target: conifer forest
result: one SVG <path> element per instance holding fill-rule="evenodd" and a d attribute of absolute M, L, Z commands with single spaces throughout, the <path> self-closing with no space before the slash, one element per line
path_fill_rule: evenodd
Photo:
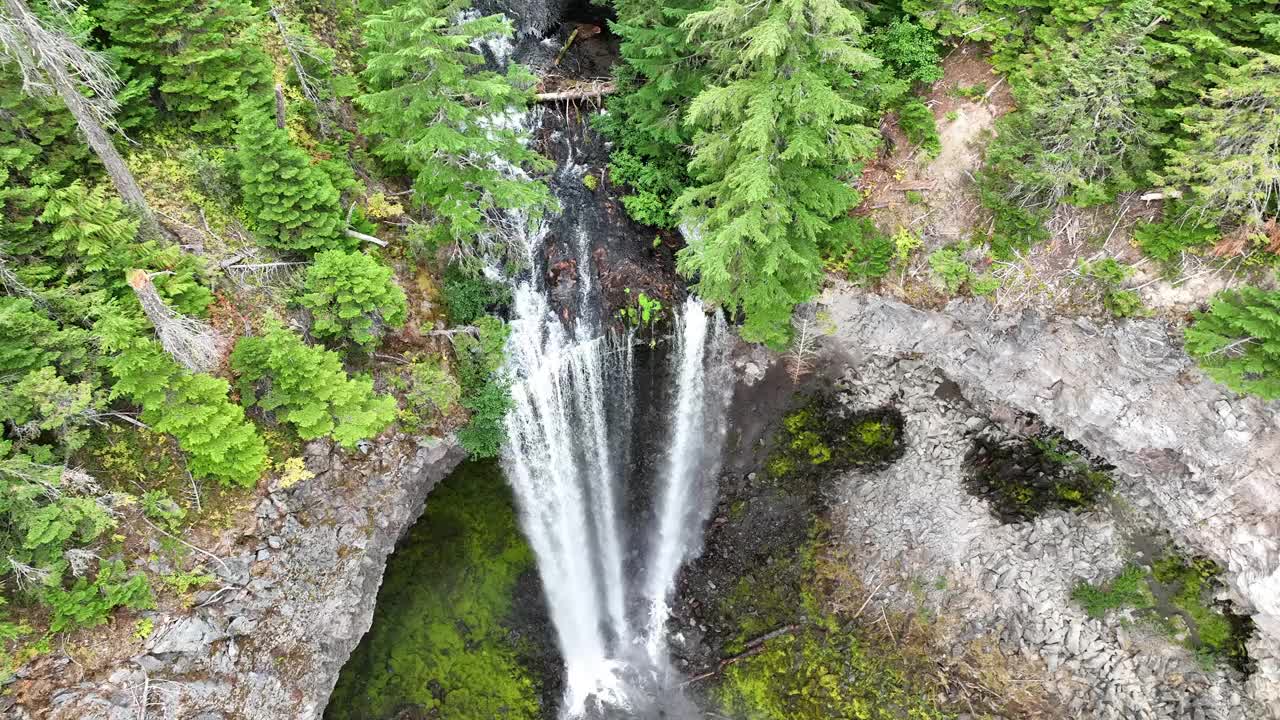
<path fill-rule="evenodd" d="M 0 718 L 58 720 L 863 720 L 1004 719 L 1280 720 L 1280 5 L 1270 0 L 0 0 Z"/>

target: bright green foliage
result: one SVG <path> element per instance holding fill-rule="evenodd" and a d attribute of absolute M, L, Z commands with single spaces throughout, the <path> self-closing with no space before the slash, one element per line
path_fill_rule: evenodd
<path fill-rule="evenodd" d="M 524 143 L 515 129 L 503 126 L 500 118 L 527 105 L 534 80 L 528 71 L 513 62 L 505 75 L 482 69 L 483 57 L 472 45 L 480 39 L 511 36 L 510 22 L 500 15 L 461 19 L 458 14 L 470 4 L 463 0 L 405 0 L 366 20 L 367 63 L 362 77 L 369 91 L 355 100 L 366 115 L 362 130 L 374 139 L 373 154 L 413 176 L 414 204 L 431 209 L 436 242 L 470 242 L 486 229 L 486 214 L 500 209 L 541 207 L 550 201 L 544 184 L 504 172 L 494 158 L 528 169 L 547 168 L 548 162 Z"/>
<path fill-rule="evenodd" d="M 1116 577 L 1102 586 L 1095 586 L 1088 583 L 1080 583 L 1072 590 L 1072 599 L 1081 605 L 1092 618 L 1103 618 L 1109 610 L 1127 607 L 1142 609 L 1153 607 L 1154 599 L 1146 582 L 1147 572 L 1139 566 L 1129 565 Z"/>
<path fill-rule="evenodd" d="M 261 17 L 249 0 L 104 0 L 94 13 L 109 36 L 109 43 L 130 68 L 131 73 L 158 93 L 164 110 L 189 118 L 195 132 L 224 132 L 230 130 L 236 118 L 235 109 L 245 97 L 262 97 L 271 76 L 270 62 L 261 49 Z"/>
<path fill-rule="evenodd" d="M 1167 266 L 1180 260 L 1184 252 L 1191 251 L 1210 245 L 1220 237 L 1214 228 L 1185 223 L 1171 222 L 1152 223 L 1148 222 L 1141 222 L 1134 228 L 1134 239 L 1145 255 L 1154 259 Z"/>
<path fill-rule="evenodd" d="M 510 290 L 503 284 L 493 281 L 479 273 L 469 271 L 455 264 L 446 268 L 443 278 L 442 293 L 451 323 L 455 325 L 470 325 L 491 309 L 510 303 Z"/>
<path fill-rule="evenodd" d="M 187 514 L 186 510 L 176 503 L 164 489 L 146 491 L 141 498 L 141 504 L 145 515 L 167 527 L 172 532 L 176 532 Z"/>
<path fill-rule="evenodd" d="M 533 720 L 541 716 L 536 687 L 521 659 L 521 649 L 507 621 L 512 614 L 519 576 L 533 568 L 533 554 L 519 531 L 515 509 L 501 472 L 493 463 L 465 463 L 434 491 L 421 520 L 415 524 L 390 560 L 376 606 L 372 627 L 343 668 L 325 716 L 329 720 L 359 720 L 392 717 L 404 711 L 447 720 L 476 720 L 480 719 Z"/>
<path fill-rule="evenodd" d="M 934 251 L 928 257 L 928 262 L 931 270 L 944 289 L 949 293 L 955 293 L 971 279 L 972 272 L 959 249 L 954 247 L 946 247 Z"/>
<path fill-rule="evenodd" d="M 1238 291 L 1229 291 L 1219 294 L 1212 302 L 1208 312 L 1196 313 L 1195 323 L 1185 331 L 1186 348 L 1209 376 L 1238 392 L 1255 394 L 1267 399 L 1280 399 L 1280 292 L 1269 292 L 1246 286 Z"/>
<path fill-rule="evenodd" d="M 106 621 L 108 615 L 117 607 L 126 607 L 136 610 L 154 608 L 154 600 L 145 575 L 135 574 L 125 577 L 125 564 L 120 560 L 101 562 L 95 581 L 91 582 L 85 577 L 78 578 L 70 589 L 52 588 L 45 595 L 52 612 L 49 630 L 54 633 L 69 629 L 99 625 Z"/>
<path fill-rule="evenodd" d="M 250 486 L 256 483 L 267 462 L 266 446 L 253 425 L 245 420 L 243 409 L 228 400 L 227 381 L 202 374 L 194 374 L 179 365 L 163 351 L 158 342 L 140 335 L 136 324 L 118 315 L 112 315 L 99 322 L 95 330 L 102 337 L 103 349 L 111 354 L 110 371 L 117 381 L 112 390 L 112 397 L 126 397 L 142 407 L 141 419 L 155 431 L 172 434 L 188 457 L 188 470 L 197 477 L 213 477 L 223 484 Z"/>
<path fill-rule="evenodd" d="M 287 130 L 278 129 L 270 112 L 253 106 L 245 106 L 238 128 L 236 160 L 245 210 L 263 243 L 275 247 L 304 251 L 330 248 L 337 244 L 342 231 L 343 220 L 339 194 L 329 176 L 313 163 L 306 152 L 292 143 Z"/>
<path fill-rule="evenodd" d="M 899 125 L 910 142 L 919 146 L 925 155 L 929 157 L 935 157 L 941 150 L 941 143 L 934 117 L 929 107 L 919 100 L 913 99 L 903 104 L 898 112 L 899 118 Z"/>
<path fill-rule="evenodd" d="M 1184 139 L 1170 155 L 1169 167 L 1163 178 L 1167 185 L 1189 189 L 1188 210 L 1197 222 L 1225 222 L 1258 225 L 1280 213 L 1280 54 L 1250 53 L 1249 61 L 1239 67 L 1226 70 L 1204 97 L 1204 104 L 1182 109 Z"/>
<path fill-rule="evenodd" d="M 455 410 L 461 398 L 461 386 L 450 372 L 441 356 L 411 356 L 410 362 L 399 380 L 393 380 L 393 386 L 399 383 L 398 389 L 404 389 L 404 406 L 399 415 L 399 419 L 406 432 L 413 433 L 423 432 L 438 420 L 447 416 Z"/>
<path fill-rule="evenodd" d="M 1091 32 L 1073 41 L 1057 40 L 1041 50 L 1024 75 L 1017 75 L 1010 81 L 1020 110 L 1002 119 L 997 137 L 988 150 L 988 167 L 1007 182 L 1001 190 L 1005 197 L 1022 208 L 1045 208 L 1062 199 L 1083 207 L 1109 201 L 1116 192 L 1137 188 L 1153 165 L 1151 151 L 1160 141 L 1155 122 L 1142 107 L 1155 97 L 1152 60 L 1143 43 L 1159 15 L 1150 0 L 1131 0 L 1099 18 Z"/>
<path fill-rule="evenodd" d="M 948 716 L 934 708 L 923 688 L 915 688 L 895 663 L 892 654 L 862 644 L 853 633 L 837 631 L 838 621 L 834 616 L 826 619 L 827 627 L 813 627 L 767 641 L 764 650 L 728 667 L 718 697 L 723 714 L 732 717 L 747 717 L 760 720 L 826 720 L 830 718 L 855 718 L 861 720 L 894 720 L 907 717 L 919 720 L 941 719 Z"/>
<path fill-rule="evenodd" d="M 341 446 L 352 448 L 359 441 L 376 436 L 396 418 L 396 404 L 394 398 L 374 394 L 372 382 L 368 377 L 349 378 L 343 370 L 340 356 L 332 351 L 306 345 L 300 337 L 273 318 L 261 337 L 245 337 L 238 342 L 231 356 L 231 366 L 239 375 L 239 388 L 243 402 L 250 402 L 293 426 L 304 441 L 330 434 Z"/>
<path fill-rule="evenodd" d="M 474 458 L 496 457 L 505 439 L 505 416 L 511 404 L 508 382 L 500 372 L 504 359 L 505 345 L 511 330 L 498 318 L 491 315 L 477 319 L 478 337 L 462 332 L 453 337 L 462 394 L 461 404 L 471 413 L 469 424 L 457 434 L 460 442 Z"/>
<path fill-rule="evenodd" d="M 622 201 L 629 215 L 642 224 L 674 229 L 680 218 L 670 212 L 671 205 L 689 184 L 687 147 L 692 141 L 692 131 L 682 123 L 682 115 L 689 102 L 703 89 L 706 64 L 681 24 L 691 12 L 706 8 L 707 0 L 674 0 L 658 3 L 642 0 L 615 0 L 618 20 L 609 27 L 622 39 L 620 50 L 622 61 L 615 65 L 615 77 L 620 90 L 608 99 L 608 113 L 597 118 L 596 125 L 615 143 L 610 155 L 610 177 L 613 182 L 630 188 Z"/>
<path fill-rule="evenodd" d="M 1173 551 L 1167 551 L 1148 568 L 1130 564 L 1111 580 L 1099 585 L 1082 582 L 1073 589 L 1072 596 L 1092 617 L 1103 618 L 1109 611 L 1128 609 L 1191 649 L 1208 669 L 1218 661 L 1226 661 L 1242 672 L 1249 672 L 1251 664 L 1246 645 L 1254 628 L 1247 617 L 1231 614 L 1224 604 L 1212 599 L 1221 585 L 1219 568 L 1207 558 L 1188 558 Z"/>
<path fill-rule="evenodd" d="M 894 70 L 899 77 L 929 85 L 943 78 L 943 74 L 938 50 L 941 43 L 937 36 L 920 25 L 908 20 L 898 19 L 878 30 L 871 35 L 871 50 Z"/>
<path fill-rule="evenodd" d="M 353 342 L 364 349 L 371 349 L 387 328 L 400 328 L 407 320 L 407 301 L 403 291 L 396 282 L 392 270 L 364 253 L 330 250 L 316 256 L 315 261 L 308 269 L 298 303 L 312 313 L 313 323 L 312 332 L 318 337 Z"/>
<path fill-rule="evenodd" d="M 23 567 L 34 570 L 14 584 L 38 596 L 43 586 L 56 586 L 68 564 L 63 555 L 68 549 L 91 542 L 116 523 L 94 495 L 92 479 L 82 473 L 67 470 L 59 464 L 53 464 L 52 452 L 46 446 L 31 446 L 29 452 L 14 450 L 12 442 L 0 440 L 0 578 L 14 583 L 13 575 Z"/>
<path fill-rule="evenodd" d="M 732 0 L 722 0 L 707 10 L 690 14 L 682 23 L 708 55 L 710 82 L 688 107 L 687 123 L 696 130 L 690 171 L 696 182 L 677 200 L 677 210 L 696 231 L 678 257 L 681 272 L 697 278 L 696 289 L 703 297 L 745 314 L 742 337 L 781 348 L 788 341 L 792 308 L 815 294 L 821 277 L 820 247 L 828 234 L 843 232 L 841 220 L 860 196 L 844 179 L 853 174 L 856 162 L 874 153 L 878 140 L 876 129 L 860 124 L 871 116 L 860 98 L 859 74 L 879 67 L 879 60 L 859 48 L 862 27 L 856 15 L 838 4 L 816 0 L 787 0 L 743 6 Z"/>

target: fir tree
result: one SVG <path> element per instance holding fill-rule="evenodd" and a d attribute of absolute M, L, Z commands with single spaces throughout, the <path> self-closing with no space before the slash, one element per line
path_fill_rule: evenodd
<path fill-rule="evenodd" d="M 691 172 L 697 183 L 680 197 L 676 207 L 695 230 L 678 259 L 681 272 L 698 278 L 696 288 L 704 297 L 745 313 L 744 338 L 782 348 L 788 339 L 791 309 L 816 293 L 822 273 L 819 248 L 831 233 L 840 233 L 840 222 L 860 198 L 849 182 L 858 160 L 873 154 L 879 138 L 876 129 L 859 124 L 871 115 L 860 101 L 859 75 L 880 65 L 878 60 L 859 48 L 861 28 L 856 14 L 835 3 L 818 0 L 776 0 L 743 5 L 735 0 L 721 0 L 712 9 L 691 14 L 683 24 L 708 55 L 715 82 L 693 100 L 686 120 L 696 131 Z"/>
<path fill-rule="evenodd" d="M 1269 400 L 1280 399 L 1280 292 L 1269 292 L 1246 286 L 1238 291 L 1226 291 L 1214 299 L 1208 312 L 1197 313 L 1194 324 L 1185 331 L 1187 350 L 1195 357 L 1208 375 L 1238 392 L 1255 394 Z"/>
<path fill-rule="evenodd" d="M 240 376 L 241 401 L 249 401 L 294 426 L 304 441 L 330 434 L 341 446 L 352 448 L 358 441 L 376 436 L 396 418 L 397 410 L 394 398 L 374 394 L 372 382 L 368 377 L 349 378 L 343 370 L 340 357 L 332 351 L 308 346 L 295 334 L 273 318 L 268 324 L 264 336 L 240 339 L 231 357 L 232 367 Z"/>
<path fill-rule="evenodd" d="M 363 128 L 375 140 L 372 152 L 392 165 L 406 170 L 413 177 L 414 203 L 429 208 L 433 216 L 433 241 L 469 243 L 487 229 L 486 215 L 502 209 L 538 207 L 549 200 L 545 186 L 502 169 L 504 162 L 529 169 L 548 167 L 547 161 L 523 143 L 517 130 L 507 125 L 512 113 L 530 102 L 533 77 L 516 63 L 509 66 L 506 75 L 483 69 L 484 57 L 473 47 L 480 39 L 511 36 L 511 23 L 499 15 L 458 19 L 469 3 L 458 0 L 406 0 L 366 20 L 367 64 L 362 76 L 369 92 L 356 100 L 367 115 Z"/>
<path fill-rule="evenodd" d="M 269 112 L 255 106 L 246 106 L 238 128 L 236 158 L 245 210 L 264 243 L 279 248 L 305 251 L 332 247 L 339 241 L 343 223 L 339 193 L 326 171 L 312 163 L 307 153 L 292 143 L 287 130 L 278 128 Z"/>
<path fill-rule="evenodd" d="M 1152 150 L 1162 141 L 1157 132 L 1158 122 L 1146 107 L 1155 97 L 1152 60 L 1143 42 L 1161 21 L 1150 0 L 1133 0 L 1099 18 L 1093 32 L 1074 40 L 1063 37 L 1046 46 L 1024 75 L 1014 77 L 1013 84 L 1019 110 L 1002 120 L 999 135 L 988 151 L 988 167 L 1006 183 L 1000 192 L 1009 200 L 1022 208 L 1046 208 L 1063 199 L 1083 206 L 1109 201 L 1117 191 L 1132 190 L 1145 180 L 1145 175 L 1153 166 Z"/>
<path fill-rule="evenodd" d="M 623 62 L 616 63 L 615 76 L 619 91 L 608 99 L 608 113 L 598 117 L 595 124 L 615 143 L 610 155 L 610 176 L 613 182 L 629 186 L 623 202 L 630 216 L 641 223 L 668 228 L 677 226 L 679 219 L 670 213 L 671 205 L 688 184 L 686 147 L 692 142 L 692 130 L 683 123 L 683 113 L 690 100 L 701 90 L 705 80 L 705 62 L 681 24 L 690 13 L 706 6 L 706 0 L 675 0 L 659 3 L 636 0 L 616 0 L 617 19 L 610 27 L 622 40 L 619 51 Z"/>
<path fill-rule="evenodd" d="M 387 327 L 398 328 L 406 322 L 407 304 L 404 292 L 395 281 L 392 270 L 363 253 L 332 250 L 317 255 L 314 264 L 308 268 L 299 303 L 311 312 L 314 321 L 312 331 L 317 337 L 351 341 L 366 349 L 371 349 Z"/>
<path fill-rule="evenodd" d="M 1259 226 L 1269 217 L 1275 217 L 1280 209 L 1280 55 L 1251 51 L 1246 63 L 1225 73 L 1204 96 L 1204 104 L 1183 109 L 1183 132 L 1186 137 L 1171 154 L 1164 182 L 1171 186 L 1188 188 L 1191 193 L 1187 203 L 1198 221 L 1222 221 Z"/>
<path fill-rule="evenodd" d="M 258 13 L 247 0 L 106 0 L 95 12 L 112 45 L 138 76 L 151 77 L 166 109 L 193 118 L 192 128 L 198 132 L 222 132 L 230 129 L 236 118 L 235 110 L 244 97 L 260 97 L 269 80 L 271 68 L 257 35 L 262 24 Z"/>

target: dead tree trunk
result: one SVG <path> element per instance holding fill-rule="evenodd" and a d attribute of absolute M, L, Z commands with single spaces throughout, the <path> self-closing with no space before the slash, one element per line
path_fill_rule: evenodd
<path fill-rule="evenodd" d="M 114 95 L 119 83 L 106 61 L 97 54 L 80 47 L 73 38 L 59 30 L 45 27 L 21 0 L 3 0 L 3 14 L 0 18 L 0 44 L 19 67 L 25 92 L 30 95 L 57 94 L 71 113 L 90 148 L 101 161 L 121 198 L 140 215 L 142 231 L 151 236 L 160 235 L 160 228 L 136 180 L 115 147 L 108 129 L 114 125 L 112 117 L 116 107 Z M 92 93 L 91 97 L 82 93 L 85 88 Z"/>

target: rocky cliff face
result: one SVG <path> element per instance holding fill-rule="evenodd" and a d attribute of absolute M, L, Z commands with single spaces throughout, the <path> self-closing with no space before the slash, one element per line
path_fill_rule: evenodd
<path fill-rule="evenodd" d="M 198 720 L 320 718 L 342 665 L 369 627 L 386 560 L 401 535 L 421 514 L 428 492 L 462 460 L 465 452 L 451 440 L 430 439 L 419 443 L 400 437 L 373 448 L 366 457 L 352 457 L 321 441 L 306 450 L 307 467 L 317 476 L 288 489 L 275 489 L 257 504 L 255 533 L 238 541 L 238 553 L 208 563 L 221 589 L 199 593 L 191 612 L 158 613 L 144 653 L 120 662 L 110 672 L 69 681 L 40 698 L 0 699 L 3 717 L 61 720 L 135 720 L 144 716 Z M 62 678 L 76 675 L 64 657 L 49 662 L 63 664 Z M 34 674 L 56 676 L 59 668 L 41 667 Z"/>
<path fill-rule="evenodd" d="M 891 587 L 885 575 L 943 577 L 945 589 L 928 594 L 941 612 L 960 619 L 956 640 L 987 634 L 1044 661 L 1048 686 L 1071 704 L 1075 717 L 1274 717 L 1280 707 L 1280 407 L 1235 395 L 1202 377 L 1164 326 L 1154 321 L 1130 321 L 1104 327 L 1083 319 L 1046 319 L 1030 313 L 1014 318 L 993 317 L 984 302 L 955 300 L 942 312 L 921 311 L 884 298 L 842 291 L 824 297 L 836 329 L 829 343 L 850 366 L 844 382 L 850 402 L 870 407 L 895 402 L 907 417 L 908 451 L 904 459 L 876 477 L 851 480 L 842 503 L 846 533 L 860 549 L 862 572 Z M 1252 614 L 1258 629 L 1249 649 L 1258 667 L 1246 685 L 1226 671 L 1200 671 L 1186 651 L 1113 621 L 1090 620 L 1068 597 L 1077 579 L 1100 580 L 1123 564 L 1128 530 L 1138 524 L 1169 532 L 1186 551 L 1207 555 L 1225 568 L 1234 602 Z M 1016 412 L 1032 413 L 1114 465 L 1120 478 L 1117 507 L 1078 515 L 1061 512 L 1016 525 L 1002 525 L 961 486 L 969 439 L 991 422 L 1013 424 Z"/>

